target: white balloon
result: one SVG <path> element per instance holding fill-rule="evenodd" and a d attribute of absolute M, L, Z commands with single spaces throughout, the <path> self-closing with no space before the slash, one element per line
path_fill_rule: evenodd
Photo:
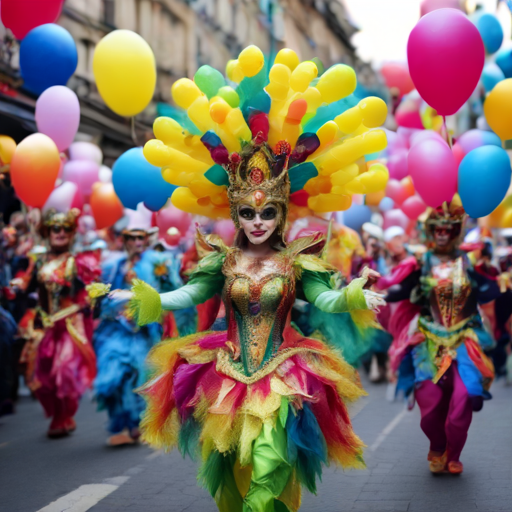
<path fill-rule="evenodd" d="M 77 184 L 70 182 L 64 182 L 53 190 L 50 196 L 43 207 L 43 213 L 52 208 L 60 212 L 65 213 L 70 209 L 78 189 Z"/>
<path fill-rule="evenodd" d="M 92 143 L 88 142 L 75 142 L 70 145 L 69 150 L 70 160 L 88 160 L 96 162 L 100 166 L 103 160 L 103 155 L 101 149 L 96 145 Z"/>
<path fill-rule="evenodd" d="M 112 170 L 108 167 L 104 165 L 100 165 L 99 176 L 99 181 L 105 183 L 111 183 L 112 181 Z"/>

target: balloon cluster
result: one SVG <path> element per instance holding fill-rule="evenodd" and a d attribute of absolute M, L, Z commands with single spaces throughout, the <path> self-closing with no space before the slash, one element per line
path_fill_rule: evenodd
<path fill-rule="evenodd" d="M 232 82 L 239 83 L 236 89 L 228 85 L 221 73 L 209 66 L 202 66 L 192 80 L 183 78 L 173 84 L 172 93 L 174 102 L 188 114 L 182 125 L 173 119 L 164 117 L 156 119 L 153 127 L 156 139 L 149 141 L 144 148 L 144 155 L 151 164 L 161 168 L 164 179 L 177 187 L 172 196 L 172 204 L 185 211 L 214 218 L 229 217 L 229 207 L 225 183 L 209 179 L 219 166 L 201 140 L 215 140 L 230 153 L 236 152 L 254 136 L 248 124 L 255 114 L 260 114 L 263 124 L 268 123 L 265 131 L 269 145 L 273 147 L 280 141 L 287 141 L 293 150 L 298 142 L 311 145 L 298 164 L 289 170 L 292 187 L 291 201 L 317 212 L 344 210 L 350 207 L 352 195 L 384 189 L 389 175 L 382 163 L 367 167 L 365 156 L 383 150 L 387 144 L 384 131 L 375 129 L 383 123 L 387 114 L 386 104 L 378 98 L 344 101 L 357 88 L 354 69 L 342 64 L 333 66 L 319 76 L 319 67 L 312 61 L 301 62 L 294 51 L 287 49 L 279 51 L 272 67 L 267 71 L 263 54 L 256 46 L 249 46 L 240 53 L 239 58 L 227 64 L 227 77 Z"/>

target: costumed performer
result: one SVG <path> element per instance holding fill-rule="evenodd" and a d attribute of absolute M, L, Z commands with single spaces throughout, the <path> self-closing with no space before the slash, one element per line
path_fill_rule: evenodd
<path fill-rule="evenodd" d="M 75 208 L 65 213 L 49 210 L 45 215 L 40 228 L 42 237 L 48 241 L 49 249 L 46 253 L 38 256 L 31 275 L 15 279 L 12 284 L 23 292 L 38 290 L 39 301 L 34 326 L 43 326 L 44 334 L 37 347 L 34 377 L 30 387 L 41 403 L 47 415 L 52 418 L 48 432 L 48 437 L 63 437 L 76 429 L 75 417 L 82 394 L 91 386 L 96 374 L 96 359 L 92 346 L 93 318 L 86 286 L 100 279 L 100 251 L 71 254 L 71 248 L 80 212 Z"/>
<path fill-rule="evenodd" d="M 419 260 L 417 269 L 405 259 L 401 271 L 405 276 L 401 284 L 394 285 L 388 293 L 387 300 L 391 302 L 409 299 L 421 310 L 408 325 L 406 337 L 400 336 L 394 339 L 390 352 L 391 369 L 398 371 L 398 387 L 414 394 L 421 411 L 421 428 L 431 443 L 428 458 L 430 471 L 434 473 L 448 472 L 459 475 L 463 470 L 460 455 L 465 444 L 473 412 L 482 409 L 484 399 L 490 399 L 489 389 L 494 377 L 494 369 L 491 361 L 484 353 L 484 349 L 491 347 L 494 341 L 484 328 L 477 304 L 493 301 L 501 293 L 496 283 L 475 271 L 466 254 L 459 249 L 466 215 L 462 208 L 454 202 L 430 211 L 424 227 L 431 247 Z"/>

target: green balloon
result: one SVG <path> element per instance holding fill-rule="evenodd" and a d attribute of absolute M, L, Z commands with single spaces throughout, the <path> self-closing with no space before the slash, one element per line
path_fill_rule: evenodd
<path fill-rule="evenodd" d="M 201 91 L 210 99 L 216 95 L 219 89 L 225 85 L 225 80 L 222 74 L 217 70 L 208 65 L 202 65 L 197 71 L 194 77 L 194 81 Z"/>
<path fill-rule="evenodd" d="M 230 86 L 225 86 L 218 89 L 217 95 L 226 101 L 232 108 L 236 108 L 239 106 L 240 100 L 238 93 Z"/>

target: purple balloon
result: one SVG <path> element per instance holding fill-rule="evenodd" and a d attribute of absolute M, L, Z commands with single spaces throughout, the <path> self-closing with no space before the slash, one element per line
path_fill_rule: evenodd
<path fill-rule="evenodd" d="M 413 146 L 409 152 L 408 159 L 408 164 L 410 175 L 413 181 L 415 190 L 427 205 L 435 208 L 441 205 L 444 201 L 450 202 L 457 190 L 457 176 L 458 170 L 455 158 L 451 150 L 447 144 L 441 141 L 434 139 L 427 139 Z"/>
<path fill-rule="evenodd" d="M 420 19 L 409 36 L 407 51 L 410 75 L 421 97 L 440 115 L 446 116 L 455 114 L 469 98 L 477 86 L 484 66 L 485 52 L 481 36 L 474 24 L 461 11 L 454 9 L 440 9 L 429 13 Z"/>
<path fill-rule="evenodd" d="M 58 85 L 47 89 L 41 94 L 36 103 L 35 112 L 35 117 L 38 131 L 50 137 L 55 143 L 59 151 L 64 151 L 71 145 L 78 130 L 80 119 L 80 107 L 78 99 L 75 93 L 67 87 Z"/>
<path fill-rule="evenodd" d="M 456 141 L 466 154 L 475 149 L 482 146 L 487 145 L 493 145 L 501 148 L 502 144 L 500 138 L 493 132 L 475 129 L 466 132 Z"/>
<path fill-rule="evenodd" d="M 78 186 L 78 190 L 85 196 L 91 195 L 92 189 L 92 185 L 99 180 L 99 167 L 97 163 L 89 160 L 70 160 L 64 165 L 63 174 L 63 180 L 72 182 Z"/>

